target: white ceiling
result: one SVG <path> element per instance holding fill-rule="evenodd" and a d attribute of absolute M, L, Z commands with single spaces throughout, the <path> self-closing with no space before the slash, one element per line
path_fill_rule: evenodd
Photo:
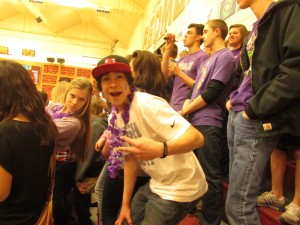
<path fill-rule="evenodd" d="M 112 45 L 117 42 L 126 48 L 128 45 L 132 34 L 139 21 L 143 16 L 149 0 L 61 0 L 0 0 L 0 7 L 1 11 L 0 18 L 0 30 L 19 31 L 24 33 L 28 33 L 65 38 L 83 41 L 89 41 L 97 43 L 110 44 Z M 96 12 L 98 7 L 102 7 L 111 9 L 111 13 Z M 86 5 L 82 8 L 74 7 L 79 2 Z M 72 2 L 72 7 L 61 5 Z M 38 23 L 36 18 L 41 18 L 42 21 Z M 39 1 L 44 3 L 32 2 Z"/>

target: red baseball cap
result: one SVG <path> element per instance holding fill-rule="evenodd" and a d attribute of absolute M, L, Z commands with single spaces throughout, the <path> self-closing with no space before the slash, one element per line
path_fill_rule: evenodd
<path fill-rule="evenodd" d="M 127 60 L 124 57 L 116 55 L 109 55 L 99 61 L 96 67 L 92 70 L 92 74 L 95 79 L 99 81 L 102 75 L 111 72 L 123 72 L 127 74 L 131 75 L 131 70 Z"/>

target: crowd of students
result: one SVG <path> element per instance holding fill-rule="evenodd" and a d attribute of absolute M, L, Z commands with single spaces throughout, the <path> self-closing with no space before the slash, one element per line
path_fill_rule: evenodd
<path fill-rule="evenodd" d="M 89 211 L 91 191 L 96 191 L 99 224 L 170 225 L 178 224 L 186 215 L 196 212 L 201 225 L 220 225 L 223 214 L 223 194 L 222 183 L 227 176 L 230 181 L 225 207 L 226 217 L 230 225 L 260 225 L 256 204 L 283 210 L 280 220 L 289 224 L 298 225 L 300 221 L 300 139 L 299 98 L 300 32 L 295 28 L 300 15 L 300 0 L 283 0 L 275 3 L 270 0 L 239 0 L 240 9 L 250 8 L 257 18 L 250 33 L 242 24 L 234 24 L 228 28 L 226 23 L 219 19 L 209 20 L 205 25 L 193 23 L 189 25 L 183 43 L 190 53 L 174 61 L 175 35 L 167 34 L 161 61 L 157 55 L 147 51 L 137 50 L 127 59 L 118 55 L 110 55 L 103 58 L 92 71 L 93 78 L 97 81 L 99 88 L 110 107 L 104 106 L 99 96 L 92 96 L 92 85 L 89 79 L 79 77 L 69 81 L 60 81 L 54 89 L 50 103 L 42 99 L 26 69 L 18 63 L 8 60 L 0 60 L 0 224 L 37 224 L 48 203 L 49 194 L 53 194 L 52 203 L 54 225 L 80 224 L 85 225 L 92 224 Z M 283 181 L 286 153 L 294 152 L 296 162 L 295 193 L 293 200 L 288 205 L 283 195 Z M 260 194 L 260 186 L 270 157 L 272 174 L 272 191 Z M 52 177 L 49 168 L 53 153 L 55 157 L 55 167 L 54 190 L 50 189 Z M 172 90 L 167 88 L 168 84 L 173 86 Z"/>

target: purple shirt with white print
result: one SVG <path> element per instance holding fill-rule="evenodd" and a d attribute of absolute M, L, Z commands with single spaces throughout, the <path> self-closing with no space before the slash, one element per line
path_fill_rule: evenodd
<path fill-rule="evenodd" d="M 229 49 L 223 48 L 215 53 L 203 63 L 199 74 L 196 79 L 195 84 L 192 95 L 191 100 L 192 101 L 198 97 L 207 87 L 208 83 L 212 80 L 216 80 L 221 82 L 226 86 L 221 93 L 214 101 L 203 108 L 195 111 L 189 115 L 189 121 L 192 125 L 196 126 L 203 125 L 216 126 L 222 128 L 222 123 L 225 114 L 225 102 L 229 95 L 233 81 L 236 68 L 236 63 L 233 55 Z"/>
<path fill-rule="evenodd" d="M 208 57 L 208 55 L 202 50 L 200 50 L 194 53 L 183 57 L 179 59 L 177 64 L 180 69 L 191 78 L 194 79 L 196 78 L 198 72 L 201 65 Z M 186 85 L 180 77 L 176 76 L 175 75 L 174 81 L 173 90 L 170 102 L 171 107 L 177 111 L 181 110 L 184 102 L 188 96 L 188 93 L 189 95 L 191 89 Z"/>

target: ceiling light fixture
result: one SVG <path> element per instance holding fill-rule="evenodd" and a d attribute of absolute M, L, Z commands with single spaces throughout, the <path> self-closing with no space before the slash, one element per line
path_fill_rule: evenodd
<path fill-rule="evenodd" d="M 97 12 L 104 13 L 110 13 L 111 11 L 111 9 L 109 8 L 100 7 L 96 9 Z"/>
<path fill-rule="evenodd" d="M 33 3 L 37 3 L 42 4 L 46 1 L 43 0 L 30 0 L 29 2 Z"/>
<path fill-rule="evenodd" d="M 37 17 L 36 20 L 39 24 L 40 23 L 42 22 L 42 18 L 41 17 Z"/>
<path fill-rule="evenodd" d="M 54 57 L 47 57 L 47 62 L 49 62 L 53 63 L 55 61 Z"/>
<path fill-rule="evenodd" d="M 77 8 L 96 8 L 99 6 L 96 4 L 88 2 L 85 0 L 75 0 L 77 1 L 71 0 L 49 0 L 47 1 L 58 5 L 70 7 Z"/>
<path fill-rule="evenodd" d="M 57 62 L 61 64 L 65 63 L 65 59 L 63 58 L 57 58 Z"/>

